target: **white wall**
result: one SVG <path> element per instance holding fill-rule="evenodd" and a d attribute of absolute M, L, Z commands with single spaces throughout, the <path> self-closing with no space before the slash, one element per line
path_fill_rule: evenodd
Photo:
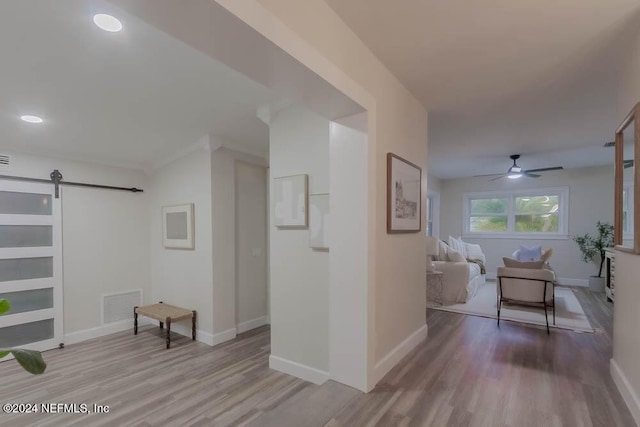
<path fill-rule="evenodd" d="M 270 248 L 271 324 L 271 351 L 270 366 L 289 373 L 293 373 L 315 382 L 321 382 L 328 377 L 329 363 L 329 256 L 328 252 L 314 251 L 309 246 L 309 229 L 276 229 L 273 220 L 274 201 L 271 201 Z M 329 121 L 301 107 L 293 106 L 279 112 L 270 120 L 270 184 L 277 177 L 305 174 L 309 175 L 309 194 L 320 193 L 329 193 Z M 303 372 L 298 374 L 294 370 L 301 367 Z"/>
<path fill-rule="evenodd" d="M 446 241 L 449 235 L 457 237 L 463 233 L 463 193 L 469 192 L 569 186 L 569 227 L 568 232 L 571 236 L 594 233 L 597 221 L 613 222 L 613 166 L 608 166 L 571 169 L 561 171 L 545 172 L 541 178 L 535 179 L 507 180 L 507 179 L 490 182 L 485 178 L 471 178 L 452 180 L 442 180 L 441 185 L 440 237 Z M 540 245 L 544 248 L 553 248 L 553 254 L 550 263 L 562 283 L 576 285 L 586 285 L 589 276 L 597 274 L 599 265 L 583 263 L 577 244 L 570 238 L 558 240 L 550 239 L 482 239 L 468 237 L 465 241 L 480 244 L 487 258 L 487 271 L 489 276 L 494 275 L 498 266 L 503 265 L 502 257 L 509 256 L 522 244 L 529 246 Z"/>
<path fill-rule="evenodd" d="M 222 147 L 211 152 L 211 172 L 213 240 L 212 262 L 213 266 L 213 330 L 217 337 L 216 342 L 220 342 L 234 337 L 237 332 L 236 297 L 237 276 L 236 267 L 236 162 L 241 161 L 264 167 L 268 164 L 265 159 L 248 154 Z M 214 145 L 221 146 L 225 142 L 212 138 Z"/>
<path fill-rule="evenodd" d="M 611 361 L 611 372 L 614 380 L 633 415 L 637 424 L 640 425 L 640 370 L 637 365 L 640 358 L 640 334 L 638 334 L 638 325 L 640 325 L 640 312 L 637 305 L 640 300 L 640 288 L 639 284 L 640 270 L 640 256 L 616 251 L 615 257 L 615 292 L 613 346 L 613 357 Z M 620 121 L 636 102 L 640 102 L 640 45 L 640 28 L 633 37 L 629 38 L 630 47 L 628 57 L 629 61 L 626 65 L 626 73 L 621 80 L 620 105 Z M 636 184 L 635 197 L 639 197 L 640 188 Z"/>
<path fill-rule="evenodd" d="M 330 375 L 332 379 L 367 392 L 368 381 L 367 377 L 368 343 L 374 338 L 369 335 L 369 306 L 375 302 L 369 292 L 367 276 L 368 242 L 366 214 L 368 196 L 367 191 L 367 157 L 366 112 L 331 124 L 330 143 L 330 292 Z M 364 122 L 364 131 L 343 124 L 355 121 Z"/>
<path fill-rule="evenodd" d="M 194 309 L 198 311 L 197 340 L 213 345 L 213 297 L 212 250 L 211 156 L 207 148 L 201 148 L 158 169 L 154 170 L 151 179 L 150 202 L 147 215 L 151 230 L 150 240 L 151 256 L 152 302 L 160 301 L 190 309 Z M 164 248 L 162 240 L 162 227 L 161 206 L 194 203 L 195 250 Z M 190 336 L 190 325 L 185 321 L 171 326 L 176 331 Z"/>
<path fill-rule="evenodd" d="M 438 178 L 432 175 L 428 175 L 427 182 L 427 188 L 429 192 L 434 192 L 439 193 L 441 190 L 441 183 L 442 181 Z"/>
<path fill-rule="evenodd" d="M 292 2 L 288 0 L 254 0 L 239 2 L 232 0 L 215 0 L 220 4 L 339 90 L 364 107 L 368 114 L 368 148 L 367 160 L 368 204 L 367 208 L 368 242 L 367 278 L 370 297 L 374 303 L 369 308 L 369 316 L 368 369 L 368 390 L 409 351 L 426 337 L 427 329 L 425 324 L 426 238 L 424 233 L 388 235 L 386 231 L 386 153 L 392 152 L 413 162 L 421 167 L 426 181 L 427 161 L 427 113 L 423 106 L 373 54 L 329 6 L 323 0 L 309 0 L 302 2 Z M 297 81 L 289 81 L 289 86 L 297 89 L 304 95 L 306 87 L 297 87 Z M 422 189 L 426 196 L 426 182 Z"/>
<path fill-rule="evenodd" d="M 267 245 L 267 168 L 242 161 L 236 161 L 236 183 L 235 187 L 236 209 L 236 310 L 236 321 L 239 333 L 266 324 L 268 312 Z"/>
<path fill-rule="evenodd" d="M 63 224 L 64 328 L 67 344 L 115 330 L 102 328 L 101 309 L 101 295 L 142 288 L 145 303 L 151 300 L 151 282 L 149 266 L 149 233 L 147 207 L 150 186 L 148 179 L 142 172 L 82 162 L 14 153 L 3 152 L 12 156 L 12 168 L 2 174 L 47 179 L 52 169 L 59 169 L 65 180 L 117 186 L 142 188 L 145 192 L 139 193 L 65 186 L 61 188 Z M 131 327 L 127 323 L 124 328 Z"/>

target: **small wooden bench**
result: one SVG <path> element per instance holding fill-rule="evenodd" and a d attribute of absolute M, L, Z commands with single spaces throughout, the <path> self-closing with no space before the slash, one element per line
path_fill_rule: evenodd
<path fill-rule="evenodd" d="M 166 323 L 166 348 L 170 349 L 170 331 L 172 322 L 190 318 L 192 319 L 192 339 L 196 340 L 196 320 L 197 314 L 195 310 L 190 310 L 166 304 L 161 301 L 161 303 L 143 306 L 134 306 L 134 335 L 137 335 L 138 331 L 138 315 L 145 316 L 159 321 L 159 326 L 161 330 L 163 327 L 163 323 Z"/>

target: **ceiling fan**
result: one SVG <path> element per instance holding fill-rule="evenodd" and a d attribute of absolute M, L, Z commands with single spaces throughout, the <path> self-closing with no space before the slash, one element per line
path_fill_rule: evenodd
<path fill-rule="evenodd" d="M 561 170 L 564 168 L 562 166 L 550 167 L 546 168 L 532 169 L 526 170 L 517 165 L 517 160 L 521 157 L 518 153 L 509 157 L 513 160 L 513 165 L 508 169 L 506 173 L 496 174 L 474 175 L 477 177 L 493 176 L 493 178 L 488 181 L 494 181 L 506 177 L 512 179 L 517 179 L 522 177 L 537 178 L 541 176 L 538 172 L 542 172 L 556 170 Z"/>

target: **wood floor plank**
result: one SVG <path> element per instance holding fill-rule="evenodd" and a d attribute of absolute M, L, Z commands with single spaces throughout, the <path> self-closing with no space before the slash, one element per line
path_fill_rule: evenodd
<path fill-rule="evenodd" d="M 386 375 L 372 392 L 365 394 L 331 381 L 318 386 L 267 368 L 270 349 L 270 330 L 264 327 L 239 335 L 237 339 L 212 348 L 176 334 L 172 339 L 172 348 L 166 351 L 163 333 L 153 327 L 142 327 L 138 336 L 124 332 L 46 352 L 47 372 L 40 376 L 30 376 L 12 361 L 0 363 L 0 403 L 95 403 L 109 406 L 109 414 L 0 414 L 0 426 L 253 426 L 311 426 L 344 427 L 371 426 L 543 426 L 630 427 L 635 425 L 632 417 L 609 374 L 609 363 L 612 353 L 612 316 L 614 307 L 600 295 L 578 288 L 575 292 L 598 333 L 588 334 L 554 329 L 549 336 L 544 329 L 504 321 L 498 329 L 495 320 L 438 311 L 428 310 L 429 337 Z"/>

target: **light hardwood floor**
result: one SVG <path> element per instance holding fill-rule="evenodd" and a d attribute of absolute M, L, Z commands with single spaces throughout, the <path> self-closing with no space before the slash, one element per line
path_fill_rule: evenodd
<path fill-rule="evenodd" d="M 293 426 L 432 426 L 634 426 L 633 420 L 609 375 L 611 351 L 612 306 L 583 289 L 576 292 L 599 334 L 586 334 L 555 330 L 547 337 L 545 330 L 506 322 L 498 330 L 495 320 L 428 310 L 429 338 L 391 371 L 371 393 L 365 394 L 332 381 L 317 386 L 268 369 L 269 329 L 264 327 L 242 334 L 234 341 L 212 348 L 176 334 L 169 351 L 158 328 L 146 327 L 135 338 L 132 332 L 121 333 L 44 353 L 49 367 L 44 375 L 36 377 L 26 374 L 13 362 L 0 363 L 0 402 L 42 403 L 47 402 L 98 404 L 110 406 L 109 414 L 50 414 L 0 415 L 0 426 L 50 425 L 55 426 L 152 426 L 210 425 Z"/>

